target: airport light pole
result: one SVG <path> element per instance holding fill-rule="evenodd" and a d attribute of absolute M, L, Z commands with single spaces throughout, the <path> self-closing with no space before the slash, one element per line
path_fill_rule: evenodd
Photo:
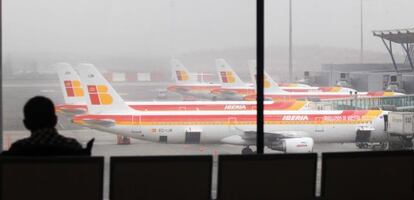
<path fill-rule="evenodd" d="M 172 0 L 169 2 L 170 10 L 170 38 L 171 36 L 170 45 L 170 50 L 171 58 L 175 58 L 176 55 L 174 54 L 176 53 L 175 50 L 175 12 L 176 2 L 173 0 Z"/>
<path fill-rule="evenodd" d="M 363 0 L 360 0 L 360 63 L 363 63 L 364 61 L 364 47 L 363 42 L 364 44 L 363 29 L 363 24 L 364 26 L 363 21 Z"/>

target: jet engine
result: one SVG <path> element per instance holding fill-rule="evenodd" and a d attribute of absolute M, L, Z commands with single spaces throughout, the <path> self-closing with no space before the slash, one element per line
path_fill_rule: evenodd
<path fill-rule="evenodd" d="M 279 140 L 274 142 L 267 146 L 273 150 L 282 151 L 286 153 L 305 153 L 310 152 L 312 151 L 314 142 L 312 138 L 307 137 L 303 137 L 299 138 L 288 138 Z"/>

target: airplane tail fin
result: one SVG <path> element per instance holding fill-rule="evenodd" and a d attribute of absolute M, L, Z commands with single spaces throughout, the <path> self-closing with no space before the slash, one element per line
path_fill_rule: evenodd
<path fill-rule="evenodd" d="M 171 62 L 172 72 L 175 82 L 179 84 L 183 84 L 196 83 L 198 82 L 195 77 L 190 74 L 190 73 L 178 59 L 172 59 Z"/>
<path fill-rule="evenodd" d="M 242 86 L 246 86 L 246 85 L 239 77 L 236 73 L 227 62 L 223 59 L 216 59 L 216 67 L 219 78 L 222 85 L 222 86 L 227 87 L 233 87 Z"/>
<path fill-rule="evenodd" d="M 286 91 L 282 90 L 276 82 L 265 72 L 264 73 L 264 90 L 265 94 L 274 94 L 287 93 Z M 248 65 L 249 65 L 249 69 L 252 80 L 255 87 L 256 89 L 256 71 L 257 73 L 256 64 L 256 60 L 249 60 Z"/>
<path fill-rule="evenodd" d="M 92 64 L 82 63 L 77 66 L 76 69 L 78 72 L 82 81 L 84 90 L 86 94 L 85 99 L 87 103 L 89 113 L 95 114 L 104 113 L 116 113 L 126 111 L 130 111 L 130 108 L 113 88 L 109 83 L 96 68 Z"/>
<path fill-rule="evenodd" d="M 80 104 L 84 104 L 85 102 L 84 95 L 84 91 L 81 83 L 80 78 L 76 72 L 69 63 L 59 63 L 56 65 L 56 69 L 58 74 L 59 81 L 64 98 L 65 105 L 66 104 L 73 104 L 71 105 Z"/>

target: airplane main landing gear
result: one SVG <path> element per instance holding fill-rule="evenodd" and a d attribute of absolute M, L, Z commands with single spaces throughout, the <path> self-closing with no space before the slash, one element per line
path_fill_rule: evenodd
<path fill-rule="evenodd" d="M 388 148 L 388 143 L 386 142 L 375 143 L 361 142 L 357 142 L 356 145 L 359 149 L 365 149 L 380 150 L 384 150 Z"/>
<path fill-rule="evenodd" d="M 357 142 L 356 145 L 359 149 L 368 149 L 369 148 L 369 144 L 366 142 Z"/>
<path fill-rule="evenodd" d="M 254 154 L 253 150 L 248 146 L 244 147 L 246 148 L 243 148 L 241 152 L 243 155 Z"/>
<path fill-rule="evenodd" d="M 125 136 L 117 136 L 117 144 L 120 145 L 129 145 L 131 142 L 129 137 Z"/>

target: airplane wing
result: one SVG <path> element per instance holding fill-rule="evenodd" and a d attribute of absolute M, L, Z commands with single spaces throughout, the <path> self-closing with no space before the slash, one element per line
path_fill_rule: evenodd
<path fill-rule="evenodd" d="M 176 90 L 176 92 L 181 93 L 186 93 L 190 91 L 190 89 L 181 87 L 177 87 Z"/>
<path fill-rule="evenodd" d="M 236 95 L 238 94 L 234 91 L 230 90 L 223 90 L 219 92 L 223 93 L 222 94 L 222 95 L 231 96 Z"/>
<path fill-rule="evenodd" d="M 300 131 L 271 131 L 269 132 L 265 132 L 264 135 L 265 140 L 275 140 L 289 138 L 293 138 L 302 137 L 308 135 L 306 132 Z M 256 140 L 257 132 L 255 131 L 246 131 L 245 133 L 244 131 L 244 136 L 249 139 L 251 138 L 255 140 Z"/>
<path fill-rule="evenodd" d="M 110 127 L 115 125 L 115 120 L 111 119 L 84 119 L 83 121 L 87 124 L 93 126 L 97 126 Z"/>
<path fill-rule="evenodd" d="M 264 137 L 265 143 L 270 143 L 279 140 L 283 139 L 298 138 L 307 137 L 308 133 L 301 131 L 269 131 L 264 133 Z M 244 131 L 242 135 L 235 135 L 227 137 L 221 140 L 223 143 L 241 145 L 255 145 L 256 143 L 257 132 L 255 131 Z"/>
<path fill-rule="evenodd" d="M 87 109 L 83 108 L 59 108 L 58 112 L 62 112 L 62 113 L 74 115 L 83 114 L 87 113 Z"/>

